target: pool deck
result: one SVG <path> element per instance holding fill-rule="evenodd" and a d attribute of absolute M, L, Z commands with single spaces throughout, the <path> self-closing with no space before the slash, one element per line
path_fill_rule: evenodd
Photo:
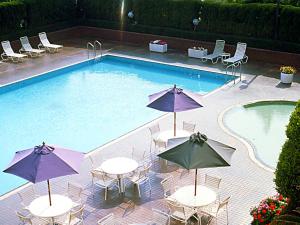
<path fill-rule="evenodd" d="M 220 123 L 222 119 L 220 116 L 224 110 L 237 104 L 243 104 L 253 101 L 267 99 L 277 99 L 297 101 L 300 97 L 300 79 L 296 76 L 296 81 L 290 86 L 281 84 L 279 80 L 279 65 L 252 62 L 250 57 L 249 63 L 243 66 L 243 79 L 235 84 L 231 83 L 202 97 L 203 108 L 186 112 L 178 113 L 178 124 L 182 124 L 182 121 L 186 121 L 196 123 L 196 129 L 211 138 L 235 147 L 237 150 L 232 159 L 232 167 L 222 168 L 201 169 L 199 178 L 202 183 L 205 172 L 222 178 L 220 193 L 222 198 L 231 195 L 229 210 L 229 225 L 240 225 L 249 224 L 251 220 L 249 213 L 250 207 L 255 205 L 263 198 L 275 193 L 273 180 L 274 176 L 273 172 L 262 167 L 249 158 L 249 152 L 244 142 L 232 136 L 225 131 Z M 93 197 L 91 186 L 91 177 L 89 173 L 92 165 L 87 157 L 84 162 L 79 175 L 58 178 L 51 181 L 52 193 L 66 193 L 67 182 L 69 181 L 81 184 L 85 189 L 82 197 L 85 202 L 86 207 L 84 215 L 86 225 L 96 224 L 96 221 L 112 211 L 120 222 L 125 224 L 140 223 L 151 220 L 151 209 L 156 208 L 167 212 L 167 207 L 164 201 L 160 181 L 171 174 L 176 177 L 176 186 L 192 184 L 194 175 L 192 171 L 181 176 L 176 167 L 172 166 L 166 170 L 161 168 L 158 163 L 153 166 L 151 174 L 152 192 L 151 196 L 142 188 L 142 198 L 138 199 L 136 190 L 129 186 L 126 192 L 125 198 L 117 194 L 117 190 L 110 191 L 106 203 L 103 198 L 104 194 L 102 190 Z M 63 40 L 64 47 L 61 53 L 49 54 L 37 59 L 28 59 L 23 64 L 0 63 L 0 86 L 12 82 L 87 59 L 87 52 L 85 46 L 88 39 L 84 39 Z M 163 62 L 169 64 L 219 72 L 224 72 L 224 67 L 221 63 L 214 65 L 208 62 L 203 64 L 200 60 L 188 58 L 185 53 L 175 51 L 171 49 L 167 54 L 151 53 L 145 48 L 127 44 L 103 42 L 105 52 Z M 147 124 L 87 154 L 97 158 L 98 166 L 106 158 L 117 156 L 131 156 L 132 145 L 139 150 L 141 155 L 144 150 L 149 151 L 150 135 L 147 127 L 151 124 Z M 20 200 L 15 192 L 0 200 L 0 225 L 10 225 L 19 224 L 14 212 L 21 208 Z M 172 114 L 167 114 L 150 123 L 159 122 L 162 130 L 170 129 L 172 122 Z M 35 184 L 36 189 L 39 194 L 46 194 L 46 183 Z M 218 224 L 226 224 L 224 215 L 218 220 Z M 134 205 L 126 204 L 127 200 L 132 200 Z"/>

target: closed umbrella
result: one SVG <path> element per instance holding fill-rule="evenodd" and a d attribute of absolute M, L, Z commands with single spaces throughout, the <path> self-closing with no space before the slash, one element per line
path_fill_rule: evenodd
<path fill-rule="evenodd" d="M 78 174 L 80 167 L 81 162 L 82 162 L 85 154 L 78 152 L 62 148 L 46 145 L 44 142 L 43 144 L 30 149 L 25 150 L 16 152 L 14 158 L 8 166 L 3 172 L 13 174 L 33 183 L 43 182 L 47 180 L 48 188 L 49 202 L 51 207 L 51 195 L 50 184 L 49 180 L 53 178 L 74 174 Z"/>
<path fill-rule="evenodd" d="M 151 95 L 150 94 L 149 99 L 150 103 L 146 106 L 148 107 L 156 109 L 161 111 L 168 112 L 173 112 L 174 114 L 174 136 L 176 136 L 176 112 L 178 112 L 185 111 L 202 107 L 202 106 L 199 102 L 199 96 L 191 92 L 185 91 L 182 90 L 184 89 L 177 88 L 175 84 L 174 87 Z"/>
<path fill-rule="evenodd" d="M 197 184 L 197 169 L 201 168 L 220 167 L 230 166 L 230 161 L 232 156 L 236 149 L 224 144 L 208 138 L 205 135 L 198 133 L 192 135 L 188 138 L 173 139 L 173 142 L 171 142 L 172 147 L 168 150 L 164 152 L 159 154 L 158 156 L 169 161 L 171 161 L 189 170 L 192 169 L 196 169 L 195 178 L 195 191 L 194 195 L 196 196 Z"/>

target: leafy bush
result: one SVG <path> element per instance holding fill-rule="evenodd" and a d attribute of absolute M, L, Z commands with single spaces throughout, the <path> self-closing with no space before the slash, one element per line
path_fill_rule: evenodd
<path fill-rule="evenodd" d="M 300 197 L 300 137 L 300 100 L 296 106 L 295 110 L 291 115 L 289 123 L 287 127 L 286 134 L 287 138 L 288 138 L 282 148 L 276 170 L 275 175 L 275 179 L 276 187 L 277 191 L 285 196 L 289 197 L 291 200 L 291 208 L 295 207 L 295 206 L 299 205 Z"/>
<path fill-rule="evenodd" d="M 28 28 L 33 28 L 38 26 L 47 25 L 63 21 L 67 21 L 70 20 L 75 19 L 75 11 L 76 13 L 75 1 L 67 0 L 46 0 L 48 1 L 40 0 L 22 0 L 26 6 L 26 13 L 27 17 L 26 18 L 28 26 Z"/>
<path fill-rule="evenodd" d="M 287 6 L 283 6 L 281 10 L 280 19 L 279 36 L 281 40 L 283 40 L 300 43 L 300 31 L 299 27 L 300 21 L 300 7 Z"/>
<path fill-rule="evenodd" d="M 297 209 L 292 211 L 286 214 L 279 216 L 274 219 L 270 225 L 280 225 L 284 224 L 285 225 L 295 225 L 300 224 L 300 208 Z"/>
<path fill-rule="evenodd" d="M 16 1 L 13 1 L 9 2 L 4 2 L 0 3 L 0 34 L 2 34 L 21 29 L 20 24 L 22 19 L 24 19 L 26 15 L 25 9 L 25 5 L 21 2 Z"/>

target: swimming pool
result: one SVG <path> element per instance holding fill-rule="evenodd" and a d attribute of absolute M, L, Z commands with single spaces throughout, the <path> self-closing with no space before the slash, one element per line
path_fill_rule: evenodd
<path fill-rule="evenodd" d="M 234 78 L 232 76 L 167 65 L 107 55 L 97 62 L 92 60 L 54 71 L 23 81 L 0 88 L 0 143 L 1 149 L 0 166 L 1 172 L 13 157 L 15 151 L 26 149 L 44 142 L 83 152 L 87 152 L 122 135 L 147 122 L 160 116 L 161 112 L 146 107 L 148 100 L 148 95 L 177 84 L 179 87 L 203 94 L 212 91 Z M 3 194 L 23 184 L 25 180 L 0 172 L 0 194 Z"/>
<path fill-rule="evenodd" d="M 253 103 L 247 105 L 234 107 L 224 114 L 223 121 L 226 127 L 239 136 L 247 140 L 253 147 L 256 158 L 265 165 L 272 169 L 276 168 L 277 163 L 281 148 L 286 139 L 285 131 L 291 114 L 295 108 L 295 103 L 287 101 L 263 101 L 259 102 Z"/>

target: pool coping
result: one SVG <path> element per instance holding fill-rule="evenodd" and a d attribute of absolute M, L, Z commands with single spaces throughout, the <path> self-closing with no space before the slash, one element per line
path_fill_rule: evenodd
<path fill-rule="evenodd" d="M 265 163 L 256 156 L 255 151 L 255 145 L 249 140 L 248 139 L 241 136 L 233 131 L 229 127 L 225 125 L 224 118 L 225 118 L 225 114 L 232 109 L 238 106 L 243 106 L 257 103 L 266 102 L 291 102 L 296 103 L 296 100 L 286 99 L 283 98 L 281 99 L 276 98 L 277 99 L 259 99 L 233 105 L 228 107 L 219 114 L 218 119 L 218 123 L 221 128 L 229 135 L 237 139 L 245 145 L 248 151 L 248 155 L 253 162 L 260 167 L 270 172 L 275 172 L 275 167 L 274 169 Z"/>
<path fill-rule="evenodd" d="M 174 65 L 170 63 L 162 62 L 155 60 L 139 57 L 116 53 L 105 53 L 100 56 L 94 58 L 90 58 L 72 63 L 53 69 L 40 73 L 21 79 L 15 81 L 0 85 L 0 88 L 16 84 L 20 82 L 28 80 L 53 72 L 64 69 L 68 67 L 77 65 L 78 64 L 95 60 L 100 60 L 104 56 L 112 56 L 143 61 L 181 68 L 185 68 L 215 73 L 222 75 L 231 76 L 236 78 L 230 80 L 219 87 L 209 92 L 204 94 L 196 93 L 200 98 L 204 98 L 209 96 L 231 85 L 240 79 L 244 77 L 241 73 L 241 77 L 234 75 L 228 75 L 224 73 L 218 72 L 213 70 L 204 70 L 187 64 L 179 65 Z M 157 122 L 161 119 L 170 115 L 172 113 L 164 113 L 164 114 L 137 127 L 120 136 L 117 137 L 91 150 L 84 153 L 84 159 L 90 156 L 97 151 L 99 151 L 103 148 L 107 146 L 111 145 L 125 138 L 133 133 L 143 129 L 153 123 Z M 10 191 L 0 195 L 0 201 L 9 197 L 17 193 L 23 189 L 31 185 L 33 183 L 27 182 L 22 185 L 15 188 Z"/>

